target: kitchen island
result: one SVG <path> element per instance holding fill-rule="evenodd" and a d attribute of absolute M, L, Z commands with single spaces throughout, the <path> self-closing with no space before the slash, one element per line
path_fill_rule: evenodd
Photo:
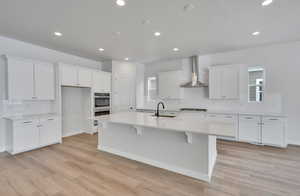
<path fill-rule="evenodd" d="M 175 117 L 157 117 L 150 113 L 132 112 L 121 112 L 99 117 L 99 120 L 103 127 L 99 133 L 98 148 L 99 150 L 107 152 L 165 169 L 208 182 L 210 181 L 212 173 L 216 160 L 217 155 L 216 144 L 216 136 L 232 137 L 235 135 L 234 124 L 229 122 L 216 121 L 210 120 L 196 113 L 180 113 Z"/>

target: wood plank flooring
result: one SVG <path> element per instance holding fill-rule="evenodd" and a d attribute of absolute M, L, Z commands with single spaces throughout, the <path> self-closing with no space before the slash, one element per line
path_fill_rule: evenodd
<path fill-rule="evenodd" d="M 97 135 L 82 134 L 64 139 L 63 144 L 56 145 L 14 156 L 4 153 L 0 153 L 0 196 L 300 196 L 300 147 L 291 146 L 287 149 L 264 147 L 240 143 L 218 141 L 218 157 L 211 184 L 200 181 L 164 170 L 96 150 L 97 142 Z"/>

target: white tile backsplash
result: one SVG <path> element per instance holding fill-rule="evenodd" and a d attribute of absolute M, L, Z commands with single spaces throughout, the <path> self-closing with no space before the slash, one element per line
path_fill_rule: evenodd
<path fill-rule="evenodd" d="M 53 113 L 54 111 L 54 102 L 50 101 L 12 101 L 4 100 L 2 104 L 2 115 L 4 116 L 8 116 L 27 115 L 38 114 Z"/>

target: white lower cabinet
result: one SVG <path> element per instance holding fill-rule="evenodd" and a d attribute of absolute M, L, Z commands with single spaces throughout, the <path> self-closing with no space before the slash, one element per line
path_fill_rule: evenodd
<path fill-rule="evenodd" d="M 285 124 L 285 118 L 281 117 L 265 116 L 243 115 L 240 115 L 239 120 L 239 141 L 246 142 L 255 143 L 265 145 L 275 146 L 282 147 L 286 147 Z"/>
<path fill-rule="evenodd" d="M 218 139 L 228 140 L 233 141 L 237 140 L 238 136 L 238 119 L 236 114 L 220 114 L 210 113 L 205 117 L 209 120 L 213 120 L 212 121 L 216 120 L 217 121 L 230 122 L 234 123 L 235 129 L 235 136 L 233 137 L 227 137 L 219 136 Z"/>
<path fill-rule="evenodd" d="M 14 123 L 13 122 L 12 142 L 11 150 L 12 154 L 25 151 L 34 149 L 35 148 L 39 145 L 39 134 L 38 121 L 36 120 L 29 120 L 25 121 L 18 121 Z"/>
<path fill-rule="evenodd" d="M 7 136 L 6 150 L 11 154 L 15 154 L 28 151 L 49 145 L 61 142 L 61 131 L 59 127 L 59 122 L 58 117 L 48 117 L 37 119 L 15 120 L 7 120 L 7 132 L 6 136 Z"/>
<path fill-rule="evenodd" d="M 260 143 L 261 126 L 260 123 L 261 121 L 259 116 L 244 115 L 240 115 L 239 120 L 239 141 L 241 141 L 253 143 Z"/>
<path fill-rule="evenodd" d="M 262 130 L 261 139 L 262 143 L 266 145 L 270 145 L 284 147 L 286 146 L 285 133 L 285 120 L 284 118 L 270 117 L 263 117 L 262 120 Z"/>
<path fill-rule="evenodd" d="M 40 120 L 39 131 L 39 144 L 41 147 L 53 144 L 58 143 L 61 137 L 61 132 L 59 128 L 59 124 L 58 119 L 57 117 L 48 117 L 50 118 L 45 118 Z"/>

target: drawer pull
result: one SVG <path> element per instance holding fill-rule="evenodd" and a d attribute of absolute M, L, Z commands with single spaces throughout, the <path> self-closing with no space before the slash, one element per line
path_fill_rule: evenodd
<path fill-rule="evenodd" d="M 53 121 L 55 119 L 48 119 L 49 121 Z"/>
<path fill-rule="evenodd" d="M 27 124 L 32 123 L 32 121 L 31 121 L 26 121 L 22 123 Z"/>
<path fill-rule="evenodd" d="M 228 119 L 229 118 L 234 118 L 231 116 L 226 116 L 224 117 Z"/>
<path fill-rule="evenodd" d="M 245 119 L 253 119 L 253 117 L 245 117 Z"/>
<path fill-rule="evenodd" d="M 279 120 L 280 119 L 272 118 L 268 120 L 275 121 Z"/>

